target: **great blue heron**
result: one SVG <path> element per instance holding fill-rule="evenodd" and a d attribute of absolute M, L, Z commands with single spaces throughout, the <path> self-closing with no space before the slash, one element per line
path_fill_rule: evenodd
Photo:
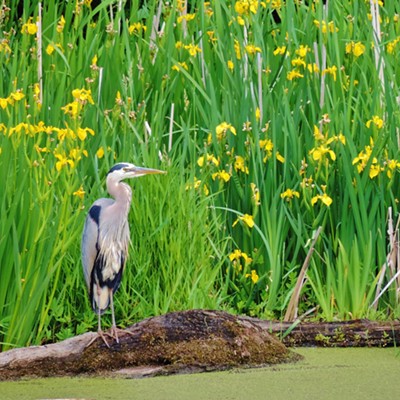
<path fill-rule="evenodd" d="M 101 328 L 101 316 L 110 305 L 112 314 L 112 322 L 111 335 L 118 343 L 118 337 L 114 311 L 113 297 L 121 282 L 122 275 L 127 257 L 130 240 L 130 231 L 128 221 L 128 217 L 132 196 L 132 191 L 129 185 L 121 181 L 128 178 L 134 178 L 150 174 L 158 174 L 166 172 L 155 169 L 138 167 L 130 163 L 118 163 L 111 168 L 107 175 L 106 183 L 108 192 L 115 199 L 107 198 L 102 198 L 95 201 L 89 211 L 86 219 L 82 237 L 81 250 L 83 269 L 92 307 L 98 316 L 98 332 L 108 347 L 108 345 Z"/>

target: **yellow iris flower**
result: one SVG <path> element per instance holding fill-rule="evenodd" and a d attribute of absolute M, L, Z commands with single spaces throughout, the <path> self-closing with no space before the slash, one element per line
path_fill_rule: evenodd
<path fill-rule="evenodd" d="M 243 221 L 249 228 L 253 228 L 255 224 L 253 215 L 245 214 L 243 216 L 239 216 L 233 224 L 232 227 L 236 226 L 236 225 L 239 221 Z"/>

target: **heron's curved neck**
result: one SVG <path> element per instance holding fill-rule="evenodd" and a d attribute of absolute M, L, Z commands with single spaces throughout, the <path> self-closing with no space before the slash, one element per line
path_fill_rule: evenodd
<path fill-rule="evenodd" d="M 131 187 L 127 184 L 123 182 L 115 182 L 107 180 L 107 189 L 110 195 L 114 198 L 116 203 L 128 213 L 132 198 L 132 191 Z"/>

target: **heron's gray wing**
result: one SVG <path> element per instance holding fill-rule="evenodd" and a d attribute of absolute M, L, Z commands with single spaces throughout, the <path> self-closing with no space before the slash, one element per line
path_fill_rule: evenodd
<path fill-rule="evenodd" d="M 89 213 L 86 219 L 83 232 L 81 246 L 81 253 L 83 269 L 86 283 L 88 288 L 90 284 L 90 277 L 93 269 L 96 256 L 98 251 L 96 246 L 98 238 L 98 226 L 97 222 L 93 219 Z"/>
<path fill-rule="evenodd" d="M 94 203 L 90 209 L 86 219 L 83 231 L 81 246 L 81 255 L 85 279 L 88 289 L 90 286 L 91 275 L 99 249 L 98 238 L 99 240 L 99 228 L 102 208 L 103 209 L 115 202 L 111 199 L 99 199 Z"/>

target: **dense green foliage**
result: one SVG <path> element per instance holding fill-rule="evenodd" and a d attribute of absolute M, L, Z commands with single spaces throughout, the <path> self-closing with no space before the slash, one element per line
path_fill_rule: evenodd
<path fill-rule="evenodd" d="M 0 17 L 0 212 L 0 338 L 3 348 L 60 339 L 95 328 L 96 318 L 89 306 L 80 263 L 80 238 L 86 212 L 93 200 L 105 195 L 104 175 L 117 160 L 168 170 L 165 176 L 140 178 L 132 182 L 134 197 L 130 217 L 132 244 L 123 284 L 116 298 L 117 322 L 122 326 L 149 316 L 173 310 L 198 307 L 218 308 L 265 317 L 283 317 L 315 231 L 322 226 L 307 272 L 307 281 L 301 291 L 298 315 L 316 307 L 316 315 L 327 319 L 399 315 L 396 280 L 383 290 L 398 270 L 395 262 L 387 263 L 390 251 L 395 261 L 397 248 L 387 237 L 388 223 L 396 224 L 399 195 L 399 67 L 396 56 L 400 48 L 400 6 L 394 1 L 377 7 L 381 18 L 372 18 L 370 1 L 310 2 L 250 1 L 140 1 L 122 2 L 106 0 L 97 5 L 88 1 L 46 1 L 39 16 L 38 1 L 11 1 L 8 8 L 4 2 Z"/>

